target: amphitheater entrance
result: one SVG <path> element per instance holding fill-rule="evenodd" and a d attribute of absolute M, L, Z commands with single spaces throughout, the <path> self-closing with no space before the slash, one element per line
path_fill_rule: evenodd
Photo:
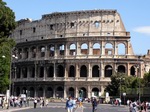
<path fill-rule="evenodd" d="M 79 89 L 79 97 L 86 98 L 87 98 L 87 90 L 83 87 Z"/>

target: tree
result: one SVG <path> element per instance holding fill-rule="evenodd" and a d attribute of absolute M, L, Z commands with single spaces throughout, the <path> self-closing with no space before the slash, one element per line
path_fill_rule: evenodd
<path fill-rule="evenodd" d="M 12 49 L 15 45 L 15 41 L 13 39 L 9 38 L 9 36 L 13 30 L 14 30 L 16 25 L 14 12 L 8 7 L 7 8 L 6 3 L 0 0 L 0 93 L 5 93 L 8 88 L 8 87 L 10 83 L 9 78 L 11 59 L 11 51 Z M 5 58 L 3 57 L 1 56 L 5 56 Z"/>
<path fill-rule="evenodd" d="M 146 73 L 145 72 L 143 79 L 145 87 L 148 87 L 150 84 L 150 72 Z"/>

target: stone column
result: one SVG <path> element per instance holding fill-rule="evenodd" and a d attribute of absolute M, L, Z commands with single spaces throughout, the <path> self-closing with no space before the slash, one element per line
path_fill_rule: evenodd
<path fill-rule="evenodd" d="M 65 74 L 64 78 L 67 79 L 68 79 L 68 68 L 66 63 L 65 68 Z"/>
<path fill-rule="evenodd" d="M 32 67 L 27 67 L 27 78 L 30 78 L 30 68 Z"/>
<path fill-rule="evenodd" d="M 45 88 L 47 87 L 43 86 L 43 97 L 45 97 Z"/>
<path fill-rule="evenodd" d="M 56 90 L 55 89 L 56 87 L 54 85 L 53 92 L 53 98 L 57 97 L 56 96 Z"/>
<path fill-rule="evenodd" d="M 90 41 L 89 43 L 89 47 L 88 45 L 89 49 L 89 55 L 92 55 L 93 53 L 92 45 Z"/>
<path fill-rule="evenodd" d="M 104 72 L 105 68 L 104 67 L 103 62 L 101 62 L 101 71 L 100 69 L 101 73 L 101 78 L 104 78 Z"/>
<path fill-rule="evenodd" d="M 45 65 L 44 68 L 44 82 L 47 76 L 47 69 Z"/>
<path fill-rule="evenodd" d="M 49 58 L 49 54 L 50 50 L 49 51 L 48 46 L 45 46 L 45 57 L 46 59 Z"/>
<path fill-rule="evenodd" d="M 118 46 L 116 40 L 114 43 L 114 54 L 115 56 L 118 55 Z"/>
<path fill-rule="evenodd" d="M 105 55 L 105 42 L 103 40 L 101 43 L 101 55 Z"/>
<path fill-rule="evenodd" d="M 89 84 L 88 87 L 88 98 L 91 98 L 91 89 Z"/>
<path fill-rule="evenodd" d="M 77 41 L 76 46 L 77 46 L 76 50 L 76 54 L 77 56 L 80 55 L 81 51 L 81 47 L 79 43 Z"/>
<path fill-rule="evenodd" d="M 69 51 L 68 46 L 66 43 L 65 48 L 65 54 L 64 54 L 66 58 L 68 55 L 68 49 Z"/>
<path fill-rule="evenodd" d="M 67 89 L 65 85 L 64 88 L 64 98 L 67 98 Z"/>
<path fill-rule="evenodd" d="M 79 88 L 75 87 L 75 97 L 78 98 L 79 97 L 78 94 L 78 89 Z"/>
<path fill-rule="evenodd" d="M 54 61 L 54 65 L 53 69 L 54 67 L 54 73 L 53 78 L 55 81 L 56 75 L 56 65 Z"/>
<path fill-rule="evenodd" d="M 76 74 L 75 78 L 78 79 L 79 77 L 79 67 L 77 63 L 76 66 Z"/>
<path fill-rule="evenodd" d="M 91 70 L 91 66 L 89 62 L 88 67 L 88 79 L 92 77 L 91 74 L 92 76 Z"/>
<path fill-rule="evenodd" d="M 58 54 L 58 46 L 59 45 L 55 44 L 54 55 L 55 58 L 57 58 Z"/>

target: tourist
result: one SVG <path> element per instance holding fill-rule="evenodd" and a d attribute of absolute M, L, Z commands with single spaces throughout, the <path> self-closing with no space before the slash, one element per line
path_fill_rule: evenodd
<path fill-rule="evenodd" d="M 92 102 L 92 112 L 96 112 L 94 111 L 97 110 L 97 101 L 95 97 Z"/>
<path fill-rule="evenodd" d="M 66 106 L 67 112 L 73 112 L 73 102 L 71 97 L 69 97 L 69 98 L 66 102 Z"/>

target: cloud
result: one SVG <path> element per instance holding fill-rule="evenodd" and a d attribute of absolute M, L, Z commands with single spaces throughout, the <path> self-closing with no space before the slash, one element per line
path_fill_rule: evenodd
<path fill-rule="evenodd" d="M 133 31 L 144 34 L 149 35 L 150 35 L 150 26 L 142 26 L 140 27 L 134 28 Z"/>

